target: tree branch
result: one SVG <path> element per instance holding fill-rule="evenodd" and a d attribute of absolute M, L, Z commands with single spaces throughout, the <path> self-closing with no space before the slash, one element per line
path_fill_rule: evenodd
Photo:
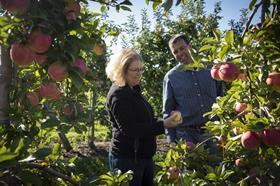
<path fill-rule="evenodd" d="M 56 177 L 61 178 L 68 181 L 69 182 L 74 185 L 78 185 L 78 183 L 74 180 L 66 175 L 63 174 L 55 170 L 39 164 L 35 163 L 24 163 L 23 165 L 23 163 L 19 165 L 21 169 L 22 168 L 33 168 L 41 170 L 50 174 Z"/>
<path fill-rule="evenodd" d="M 244 38 L 246 32 L 247 32 L 253 18 L 255 14 L 259 8 L 262 4 L 262 0 L 261 2 L 255 5 L 254 8 L 254 9 L 249 18 L 249 19 L 246 24 L 245 29 L 244 29 L 242 34 L 242 38 Z"/>

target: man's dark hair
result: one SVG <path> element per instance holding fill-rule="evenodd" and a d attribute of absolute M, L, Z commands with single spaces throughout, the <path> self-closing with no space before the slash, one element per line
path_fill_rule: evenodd
<path fill-rule="evenodd" d="M 181 34 L 177 34 L 173 36 L 169 41 L 169 47 L 173 44 L 177 42 L 177 41 L 182 39 L 183 40 L 187 43 L 188 46 L 190 42 L 189 41 L 186 37 L 185 35 Z"/>

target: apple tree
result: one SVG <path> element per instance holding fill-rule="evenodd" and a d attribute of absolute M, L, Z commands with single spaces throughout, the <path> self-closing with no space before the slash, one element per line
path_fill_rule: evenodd
<path fill-rule="evenodd" d="M 61 184 L 77 184 L 85 174 L 79 174 L 78 168 L 81 166 L 93 174 L 89 178 L 97 177 L 96 167 L 102 167 L 101 162 L 92 160 L 86 164 L 82 165 L 79 152 L 75 152 L 66 135 L 71 130 L 80 133 L 88 133 L 88 127 L 93 125 L 92 111 L 95 107 L 93 102 L 92 95 L 106 88 L 100 81 L 105 80 L 104 69 L 106 61 L 106 47 L 104 41 L 105 36 L 115 34 L 114 28 L 101 19 L 101 13 L 89 13 L 87 1 L 63 0 L 48 0 L 44 1 L 32 0 L 0 0 L 1 10 L 0 20 L 1 30 L 0 34 L 1 56 L 0 66 L 1 74 L 0 131 L 0 182 L 9 185 L 17 185 L 30 183 L 38 185 Z M 84 165 L 92 165 L 89 170 Z"/>
<path fill-rule="evenodd" d="M 209 153 L 206 149 L 202 148 L 207 140 L 194 146 L 190 146 L 184 142 L 179 143 L 176 147 L 171 148 L 163 160 L 159 160 L 158 165 L 166 171 L 159 171 L 156 178 L 159 182 L 164 180 L 172 184 L 186 185 L 191 184 L 199 185 L 203 184 L 208 185 L 217 184 L 262 185 L 275 185 L 279 184 L 279 177 L 280 161 L 279 157 L 280 149 L 279 140 L 280 140 L 279 101 L 280 97 L 279 90 L 280 57 L 279 48 L 279 1 L 251 1 L 249 8 L 251 10 L 251 14 L 244 27 L 242 32 L 239 36 L 233 33 L 240 33 L 233 30 L 229 30 L 224 33 L 217 29 L 213 31 L 214 36 L 203 38 L 202 43 L 204 44 L 197 50 L 192 50 L 192 56 L 195 64 L 191 66 L 182 66 L 182 69 L 187 69 L 195 66 L 196 68 L 212 66 L 211 74 L 214 79 L 224 82 L 226 93 L 224 97 L 217 98 L 217 103 L 213 105 L 211 112 L 205 114 L 205 117 L 211 117 L 218 116 L 220 120 L 208 122 L 205 127 L 211 134 L 208 139 L 215 139 L 220 150 L 213 154 Z M 176 166 L 179 171 L 179 176 L 174 180 L 170 180 L 171 173 L 168 173 L 168 167 Z M 260 7 L 262 14 L 260 23 L 254 25 L 250 24 L 256 12 Z M 216 161 L 212 161 L 213 155 L 217 158 Z"/>

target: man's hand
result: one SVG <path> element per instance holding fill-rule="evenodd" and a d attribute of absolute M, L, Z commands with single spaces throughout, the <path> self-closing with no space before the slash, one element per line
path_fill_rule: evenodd
<path fill-rule="evenodd" d="M 172 111 L 170 116 L 164 120 L 164 127 L 167 128 L 171 128 L 176 127 L 180 124 L 181 124 L 183 120 L 182 119 L 181 112 L 177 111 Z"/>

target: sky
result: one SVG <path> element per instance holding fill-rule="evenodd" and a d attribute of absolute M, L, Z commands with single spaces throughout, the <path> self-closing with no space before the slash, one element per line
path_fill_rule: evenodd
<path fill-rule="evenodd" d="M 130 7 L 132 11 L 131 12 L 127 11 L 124 11 L 116 12 L 114 8 L 110 8 L 110 11 L 108 12 L 109 16 L 109 20 L 113 21 L 117 24 L 121 24 L 127 21 L 127 17 L 130 15 L 134 15 L 137 23 L 140 25 L 141 15 L 141 10 L 145 8 L 146 9 L 150 19 L 151 21 L 153 17 L 152 1 L 147 5 L 145 1 L 146 0 L 131 0 L 131 1 L 134 5 Z M 226 30 L 230 28 L 228 24 L 229 20 L 233 19 L 235 20 L 239 20 L 241 14 L 240 10 L 244 8 L 248 8 L 251 1 L 252 0 L 222 0 L 221 3 L 221 9 L 222 7 L 221 14 L 222 18 L 219 23 L 219 28 L 222 30 Z M 214 4 L 219 1 L 215 0 L 205 0 L 205 8 L 206 14 L 212 13 L 214 9 Z M 95 2 L 90 1 L 90 9 L 94 11 L 99 11 L 100 9 L 100 4 Z M 253 21 L 252 19 L 252 23 L 255 23 L 259 22 L 260 13 L 259 9 L 256 15 L 255 15 Z M 177 6 L 177 7 L 173 4 L 172 11 L 175 17 L 176 16 L 176 12 L 179 12 L 179 6 Z M 112 51 L 113 49 L 113 52 L 120 49 L 121 47 L 119 43 L 117 46 L 113 46 Z M 251 11 L 249 14 L 250 15 Z"/>

